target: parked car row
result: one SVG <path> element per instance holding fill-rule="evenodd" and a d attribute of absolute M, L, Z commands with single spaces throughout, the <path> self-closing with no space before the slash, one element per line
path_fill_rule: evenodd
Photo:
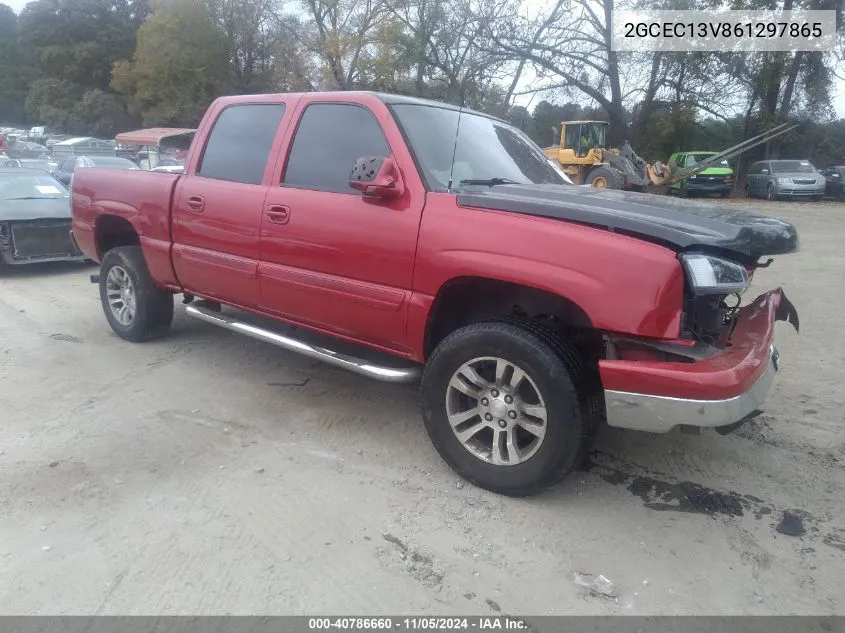
<path fill-rule="evenodd" d="M 52 173 L 61 182 L 69 186 L 75 171 L 80 168 L 95 167 L 110 169 L 123 169 L 138 170 L 140 169 L 135 163 L 128 159 L 114 156 L 78 156 L 64 159 Z"/>
<path fill-rule="evenodd" d="M 825 195 L 845 200 L 845 167 L 837 166 L 819 170 L 808 160 L 779 159 L 754 162 L 748 169 L 744 189 L 745 197 L 762 197 L 769 200 L 786 199 L 802 199 L 821 200 Z M 709 168 L 680 182 L 668 186 L 668 193 L 685 197 L 716 194 L 724 198 L 729 196 L 734 188 L 735 181 L 734 172 L 726 160 L 719 165 Z M 674 171 L 688 168 L 715 154 L 715 152 L 678 152 L 671 156 L 667 166 Z"/>

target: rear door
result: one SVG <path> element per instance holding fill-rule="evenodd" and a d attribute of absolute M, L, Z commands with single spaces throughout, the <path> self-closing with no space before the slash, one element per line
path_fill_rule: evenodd
<path fill-rule="evenodd" d="M 343 102 L 343 92 L 333 96 L 305 96 L 298 107 L 296 128 L 282 153 L 288 157 L 286 163 L 280 162 L 277 179 L 267 196 L 261 231 L 261 308 L 327 331 L 397 351 L 405 351 L 405 330 L 408 302 L 411 292 L 417 239 L 425 193 L 415 167 L 397 127 L 385 105 L 374 97 L 364 97 L 361 103 Z M 347 184 L 354 161 L 363 156 L 394 157 L 407 187 L 404 196 L 390 200 L 367 199 Z"/>
<path fill-rule="evenodd" d="M 263 206 L 274 164 L 276 143 L 280 141 L 287 118 L 285 100 L 280 95 L 274 102 L 236 103 L 220 107 L 198 158 L 193 159 L 176 189 L 172 206 L 172 233 L 174 270 L 185 289 L 198 295 L 253 309 L 259 302 L 258 267 L 260 226 Z"/>

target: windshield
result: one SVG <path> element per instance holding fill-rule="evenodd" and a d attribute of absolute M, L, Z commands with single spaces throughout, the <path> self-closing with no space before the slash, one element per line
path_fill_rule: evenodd
<path fill-rule="evenodd" d="M 775 161 L 771 162 L 771 170 L 773 174 L 796 173 L 815 173 L 817 171 L 813 165 L 807 161 L 791 161 L 785 160 L 783 161 Z"/>
<path fill-rule="evenodd" d="M 606 142 L 607 124 L 601 123 L 585 123 L 581 125 L 581 134 L 580 143 L 582 148 L 590 148 L 595 147 L 602 148 L 606 147 Z"/>
<path fill-rule="evenodd" d="M 396 103 L 392 108 L 427 179 L 430 187 L 439 190 L 448 190 L 451 178 L 453 189 L 467 185 L 460 185 L 461 181 L 499 179 L 522 184 L 566 184 L 570 182 L 562 170 L 528 137 L 515 127 L 490 118 L 465 112 L 460 114 L 460 126 L 458 126 L 459 111 L 434 106 Z M 455 160 L 452 168 L 453 152 Z"/>
<path fill-rule="evenodd" d="M 67 189 L 55 179 L 47 174 L 39 174 L 30 170 L 22 170 L 17 173 L 0 173 L 0 200 L 29 199 L 45 199 L 68 198 L 69 194 Z"/>
<path fill-rule="evenodd" d="M 690 167 L 695 165 L 699 162 L 705 161 L 716 155 L 713 153 L 698 153 L 696 154 L 690 154 L 687 156 L 686 165 L 684 166 Z M 729 167 L 729 164 L 727 160 L 722 160 L 717 164 L 722 167 Z"/>

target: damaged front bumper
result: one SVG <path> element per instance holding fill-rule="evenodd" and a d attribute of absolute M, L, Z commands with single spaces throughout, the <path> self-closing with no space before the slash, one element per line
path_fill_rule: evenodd
<path fill-rule="evenodd" d="M 82 261 L 86 259 L 70 235 L 70 219 L 59 220 L 48 219 L 42 220 L 13 221 L 0 223 L 0 261 L 11 266 L 48 262 L 71 261 Z"/>
<path fill-rule="evenodd" d="M 774 323 L 779 320 L 790 322 L 798 330 L 798 313 L 781 290 L 777 289 L 762 295 L 740 311 L 730 346 L 705 359 L 689 363 L 679 362 L 600 360 L 600 371 L 604 387 L 608 425 L 664 434 L 679 425 L 714 428 L 728 432 L 756 413 L 770 390 L 779 367 L 779 355 L 773 344 Z"/>

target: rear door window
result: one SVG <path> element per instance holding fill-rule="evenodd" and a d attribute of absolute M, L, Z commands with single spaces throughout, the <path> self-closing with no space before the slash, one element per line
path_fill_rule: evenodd
<path fill-rule="evenodd" d="M 204 149 L 197 175 L 208 178 L 247 184 L 260 184 L 267 165 L 270 151 L 285 110 L 285 104 L 241 104 L 226 107 L 220 114 L 215 122 Z"/>
<path fill-rule="evenodd" d="M 355 161 L 364 156 L 388 157 L 392 153 L 380 125 L 371 111 L 361 106 L 349 104 L 332 104 L 320 103 L 307 106 L 296 130 L 282 182 L 282 186 L 340 193 L 361 194 L 348 186 L 349 175 Z"/>

